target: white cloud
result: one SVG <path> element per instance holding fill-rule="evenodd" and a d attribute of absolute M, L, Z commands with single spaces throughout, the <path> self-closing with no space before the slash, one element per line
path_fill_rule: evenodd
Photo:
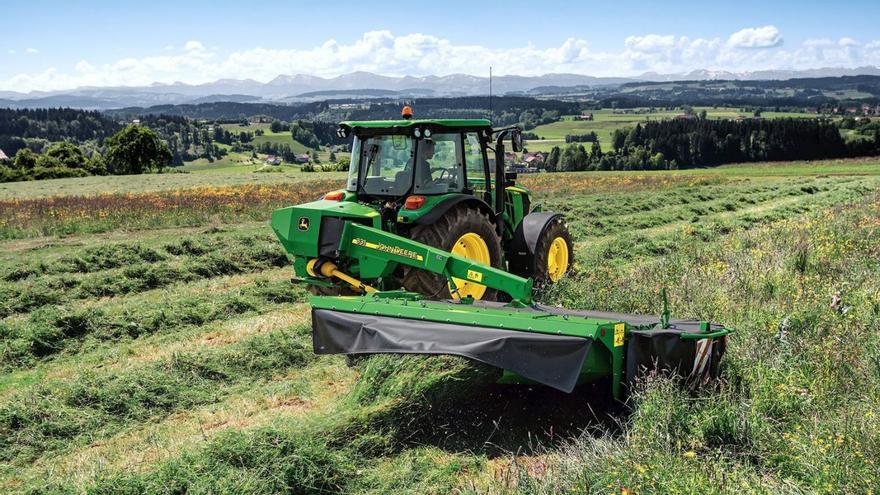
<path fill-rule="evenodd" d="M 674 36 L 670 35 L 663 36 L 655 34 L 650 34 L 642 36 L 630 36 L 626 38 L 624 44 L 626 48 L 639 51 L 656 51 L 671 48 L 676 44 L 676 40 Z"/>
<path fill-rule="evenodd" d="M 811 39 L 804 41 L 800 47 L 791 53 L 791 60 L 796 66 L 805 65 L 828 67 L 853 67 L 871 65 L 877 65 L 880 61 L 880 41 L 873 41 L 866 44 L 862 44 L 847 36 L 835 41 L 827 38 Z"/>
<path fill-rule="evenodd" d="M 27 48 L 26 47 L 25 52 L 31 54 L 35 54 L 39 53 L 39 50 L 35 48 Z"/>
<path fill-rule="evenodd" d="M 767 48 L 776 47 L 782 44 L 783 40 L 778 30 L 775 26 L 769 25 L 756 28 L 746 28 L 736 32 L 731 35 L 728 40 L 728 45 L 735 48 Z"/>
<path fill-rule="evenodd" d="M 184 50 L 188 52 L 200 52 L 205 50 L 204 46 L 201 42 L 193 40 L 185 42 Z"/>
<path fill-rule="evenodd" d="M 12 55 L 16 54 L 16 50 L 14 49 L 8 49 L 7 52 L 8 54 Z"/>
<path fill-rule="evenodd" d="M 305 74 L 330 77 L 356 71 L 365 71 L 394 76 L 410 75 L 417 76 L 459 73 L 485 76 L 491 64 L 496 74 L 537 75 L 548 73 L 574 73 L 598 76 L 634 76 L 650 71 L 662 73 L 684 73 L 697 69 L 737 72 L 774 69 L 801 69 L 823 67 L 851 67 L 880 64 L 880 41 L 872 40 L 861 43 L 849 38 L 808 40 L 790 49 L 779 47 L 783 38 L 774 26 L 741 30 L 725 38 L 692 38 L 668 34 L 646 34 L 627 36 L 618 51 L 594 51 L 586 39 L 569 38 L 556 47 L 538 47 L 531 45 L 497 48 L 455 43 L 450 40 L 423 33 L 396 35 L 387 30 L 367 32 L 351 43 L 341 43 L 333 39 L 308 49 L 256 47 L 222 54 L 196 40 L 187 41 L 183 47 L 159 48 L 155 54 L 140 58 L 127 57 L 100 64 L 81 59 L 68 69 L 49 68 L 37 73 L 21 73 L 0 82 L 0 88 L 23 91 L 65 89 L 80 86 L 134 86 L 181 81 L 195 85 L 223 78 L 270 80 L 280 74 Z"/>

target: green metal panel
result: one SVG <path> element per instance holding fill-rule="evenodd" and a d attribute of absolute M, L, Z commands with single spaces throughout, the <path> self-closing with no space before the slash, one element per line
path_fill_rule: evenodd
<path fill-rule="evenodd" d="M 357 219 L 367 219 L 376 227 L 380 227 L 381 221 L 379 213 L 372 208 L 358 203 L 347 201 L 331 201 L 322 199 L 317 201 L 279 209 L 273 212 L 271 220 L 271 226 L 287 252 L 295 256 L 303 256 L 313 258 L 318 255 L 318 243 L 321 221 L 324 216 Z"/>
<path fill-rule="evenodd" d="M 397 220 L 400 223 L 408 224 L 413 223 L 426 214 L 432 211 L 437 204 L 451 197 L 461 195 L 461 193 L 447 193 L 449 194 L 431 195 L 427 195 L 423 196 L 425 199 L 423 206 L 415 210 L 409 210 L 402 208 L 398 211 Z"/>
<path fill-rule="evenodd" d="M 401 297 L 389 297 L 384 292 L 364 296 L 312 296 L 309 303 L 315 308 L 354 313 L 450 323 L 489 328 L 497 328 L 555 335 L 563 335 L 590 338 L 601 340 L 601 328 L 609 327 L 622 322 L 591 318 L 572 318 L 508 306 L 495 308 L 462 303 L 453 303 Z M 393 292 L 392 296 L 403 294 Z"/>
<path fill-rule="evenodd" d="M 389 273 L 389 264 L 393 263 L 406 265 L 445 275 L 471 281 L 497 289 L 524 303 L 531 302 L 533 281 L 526 279 L 445 251 L 375 228 L 348 222 L 343 230 L 338 249 L 347 256 L 357 259 L 360 276 L 366 279 L 376 278 Z"/>
<path fill-rule="evenodd" d="M 509 225 L 511 229 L 515 229 L 526 215 L 523 196 L 525 191 L 517 187 L 507 187 L 506 190 L 507 198 L 506 205 L 507 213 L 509 220 Z"/>

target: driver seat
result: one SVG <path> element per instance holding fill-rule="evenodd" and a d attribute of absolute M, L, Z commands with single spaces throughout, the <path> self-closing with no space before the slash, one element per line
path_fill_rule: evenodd
<path fill-rule="evenodd" d="M 406 168 L 398 172 L 395 175 L 394 183 L 391 188 L 391 192 L 395 194 L 401 194 L 407 190 L 412 182 L 412 168 Z"/>

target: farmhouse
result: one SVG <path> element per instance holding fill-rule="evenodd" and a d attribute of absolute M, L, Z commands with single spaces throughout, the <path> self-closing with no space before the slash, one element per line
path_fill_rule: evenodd
<path fill-rule="evenodd" d="M 268 165 L 272 165 L 277 166 L 281 164 L 282 162 L 282 158 L 277 156 L 268 156 L 265 162 Z"/>
<path fill-rule="evenodd" d="M 576 117 L 576 120 L 583 121 L 592 121 L 594 120 L 594 116 L 592 112 L 588 114 L 582 114 Z"/>
<path fill-rule="evenodd" d="M 294 155 L 294 161 L 295 163 L 306 164 L 310 162 L 310 157 L 308 153 L 304 153 L 302 154 L 298 154 Z"/>
<path fill-rule="evenodd" d="M 532 167 L 537 167 L 544 164 L 545 160 L 545 156 L 539 152 L 534 153 L 526 153 L 523 157 L 523 161 L 527 166 Z"/>

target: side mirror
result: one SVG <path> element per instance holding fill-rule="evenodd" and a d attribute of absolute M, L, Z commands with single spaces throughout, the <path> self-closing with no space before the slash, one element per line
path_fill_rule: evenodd
<path fill-rule="evenodd" d="M 522 133 L 518 129 L 511 132 L 511 147 L 513 152 L 522 152 L 523 148 L 523 144 Z"/>

